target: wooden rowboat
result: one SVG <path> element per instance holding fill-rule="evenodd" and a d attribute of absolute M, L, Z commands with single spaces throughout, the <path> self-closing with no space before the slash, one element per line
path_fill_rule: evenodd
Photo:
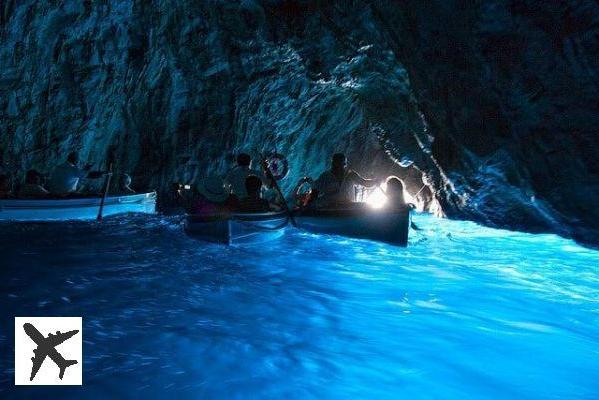
<path fill-rule="evenodd" d="M 211 242 L 225 244 L 229 245 L 234 244 L 245 244 L 262 242 L 279 238 L 283 235 L 288 224 L 289 220 L 287 213 L 283 211 L 279 212 L 251 213 L 236 213 L 225 215 L 221 214 L 207 215 L 187 215 L 185 219 L 185 229 L 188 234 L 196 238 Z"/>
<path fill-rule="evenodd" d="M 374 240 L 400 246 L 407 246 L 410 223 L 410 207 L 405 207 L 390 209 L 373 209 L 361 203 L 355 203 L 351 207 L 343 208 L 324 208 L 306 209 L 296 212 L 295 219 L 299 228 L 313 233 L 341 235 L 354 238 Z"/>
<path fill-rule="evenodd" d="M 0 220 L 15 221 L 52 221 L 75 220 L 91 220 L 96 219 L 101 200 L 100 196 L 83 198 L 39 199 L 0 199 Z M 148 193 L 107 197 L 104 204 L 103 216 L 107 216 L 128 213 L 155 213 L 156 203 L 156 192 Z"/>

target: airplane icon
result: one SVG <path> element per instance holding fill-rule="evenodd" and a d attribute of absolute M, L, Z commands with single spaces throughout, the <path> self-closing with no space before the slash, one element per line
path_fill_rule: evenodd
<path fill-rule="evenodd" d="M 65 360 L 64 357 L 54 348 L 79 332 L 78 330 L 74 330 L 64 333 L 57 331 L 55 335 L 50 333 L 46 339 L 31 323 L 25 323 L 23 327 L 27 335 L 37 344 L 37 348 L 33 350 L 35 356 L 31 358 L 33 364 L 30 379 L 31 382 L 39 370 L 47 355 L 60 369 L 59 377 L 62 381 L 66 367 L 79 363 L 75 360 Z"/>

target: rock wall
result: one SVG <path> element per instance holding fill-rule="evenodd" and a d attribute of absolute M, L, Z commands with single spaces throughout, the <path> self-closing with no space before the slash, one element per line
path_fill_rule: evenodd
<path fill-rule="evenodd" d="M 79 149 L 83 159 L 103 166 L 109 148 L 116 148 L 116 170 L 132 174 L 137 188 L 165 188 L 172 181 L 192 182 L 204 175 L 227 172 L 235 152 L 276 149 L 289 156 L 292 172 L 282 183 L 288 190 L 301 175 L 317 175 L 326 167 L 330 153 L 345 150 L 354 166 L 368 176 L 395 173 L 405 179 L 410 192 L 423 200 L 432 197 L 445 214 L 505 227 L 556 232 L 590 242 L 598 242 L 597 124 L 599 116 L 597 65 L 598 4 L 572 0 L 551 4 L 539 1 L 407 1 L 195 0 L 124 0 L 64 1 L 5 0 L 0 5 L 0 162 L 2 170 L 20 178 L 28 167 L 47 171 L 71 150 Z"/>
<path fill-rule="evenodd" d="M 408 71 L 415 96 L 434 137 L 432 157 L 440 173 L 433 176 L 435 193 L 447 214 L 482 221 L 488 224 L 530 230 L 551 231 L 592 243 L 599 244 L 599 209 L 595 206 L 599 200 L 599 50 L 599 6 L 598 2 L 574 1 L 547 2 L 534 0 L 469 2 L 465 1 L 424 1 L 410 0 L 391 6 L 385 1 L 374 1 L 372 8 L 374 17 L 381 25 L 395 54 Z"/>

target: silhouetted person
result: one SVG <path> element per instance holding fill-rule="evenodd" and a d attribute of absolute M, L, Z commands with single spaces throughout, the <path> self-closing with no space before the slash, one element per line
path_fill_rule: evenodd
<path fill-rule="evenodd" d="M 79 162 L 79 156 L 77 152 L 71 152 L 64 163 L 55 167 L 51 174 L 48 184 L 49 191 L 53 194 L 61 196 L 68 195 L 77 192 L 80 180 L 85 178 L 94 179 L 102 177 L 105 172 L 96 171 L 90 172 L 91 164 L 87 164 L 82 168 L 78 166 Z"/>
<path fill-rule="evenodd" d="M 390 207 L 400 208 L 406 205 L 404 197 L 404 187 L 402 182 L 397 176 L 392 176 L 386 179 L 386 189 L 387 205 Z"/>
<path fill-rule="evenodd" d="M 369 188 L 375 187 L 379 183 L 374 179 L 366 179 L 360 176 L 359 174 L 348 167 L 345 155 L 341 153 L 337 153 L 332 156 L 331 163 L 331 169 L 323 172 L 314 184 L 314 188 L 320 193 L 318 201 L 319 205 L 323 205 L 346 204 L 354 201 L 355 192 L 355 186 L 360 185 Z"/>
<path fill-rule="evenodd" d="M 263 182 L 264 180 L 263 174 L 260 172 L 252 169 L 252 161 L 251 156 L 245 153 L 240 153 L 237 157 L 237 165 L 225 176 L 225 188 L 232 194 L 240 198 L 246 197 L 247 193 L 246 188 L 246 178 L 251 175 L 259 177 Z"/>
<path fill-rule="evenodd" d="M 239 200 L 239 212 L 267 212 L 272 210 L 269 202 L 261 197 L 262 181 L 258 176 L 251 175 L 246 178 L 245 187 L 247 195 Z"/>
<path fill-rule="evenodd" d="M 24 199 L 29 199 L 44 198 L 48 197 L 50 193 L 41 185 L 41 175 L 38 171 L 34 169 L 29 169 L 26 174 L 25 183 L 20 189 L 18 193 L 18 197 Z"/>

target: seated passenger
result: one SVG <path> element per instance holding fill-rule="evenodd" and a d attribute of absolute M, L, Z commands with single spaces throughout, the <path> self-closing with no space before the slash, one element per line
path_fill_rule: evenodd
<path fill-rule="evenodd" d="M 131 176 L 125 173 L 120 176 L 119 183 L 119 192 L 123 194 L 135 194 L 136 192 L 130 186 L 132 182 Z"/>
<path fill-rule="evenodd" d="M 237 165 L 225 176 L 225 188 L 232 194 L 240 198 L 246 197 L 247 195 L 245 183 L 248 176 L 253 175 L 258 177 L 264 182 L 264 178 L 262 173 L 251 168 L 252 161 L 251 156 L 245 153 L 240 153 L 237 158 Z"/>
<path fill-rule="evenodd" d="M 402 181 L 398 177 L 394 176 L 389 176 L 386 181 L 386 191 L 387 203 L 389 207 L 400 208 L 406 206 L 404 195 L 404 187 Z"/>
<path fill-rule="evenodd" d="M 366 179 L 362 177 L 356 172 L 348 168 L 346 156 L 340 152 L 333 155 L 331 162 L 331 169 L 323 172 L 315 182 L 314 187 L 320 194 L 318 201 L 318 205 L 337 205 L 350 203 L 354 201 L 355 193 L 355 186 L 360 185 L 369 188 L 375 187 L 378 183 L 376 179 Z"/>
<path fill-rule="evenodd" d="M 199 183 L 197 188 L 198 192 L 197 198 L 192 202 L 190 212 L 193 214 L 220 214 L 230 212 L 232 197 L 225 189 L 223 179 L 219 177 L 213 176 L 202 179 Z"/>
<path fill-rule="evenodd" d="M 44 198 L 48 197 L 50 193 L 41 185 L 41 175 L 36 169 L 32 169 L 27 171 L 25 180 L 25 184 L 21 187 L 18 193 L 18 197 L 24 199 L 29 199 Z"/>
<path fill-rule="evenodd" d="M 105 173 L 105 172 L 96 171 L 90 172 L 91 164 L 87 164 L 82 168 L 78 167 L 79 160 L 79 156 L 77 152 L 71 152 L 65 162 L 55 167 L 50 177 L 48 184 L 48 188 L 51 193 L 56 195 L 63 196 L 77 192 L 80 180 L 84 178 L 95 179 L 102 177 Z"/>
<path fill-rule="evenodd" d="M 245 184 L 247 196 L 240 199 L 238 210 L 241 212 L 268 212 L 272 210 L 269 202 L 261 197 L 262 181 L 258 176 L 251 175 L 246 178 Z"/>
<path fill-rule="evenodd" d="M 0 174 L 0 199 L 8 198 L 12 198 L 12 193 L 10 181 L 8 175 L 4 174 Z"/>

